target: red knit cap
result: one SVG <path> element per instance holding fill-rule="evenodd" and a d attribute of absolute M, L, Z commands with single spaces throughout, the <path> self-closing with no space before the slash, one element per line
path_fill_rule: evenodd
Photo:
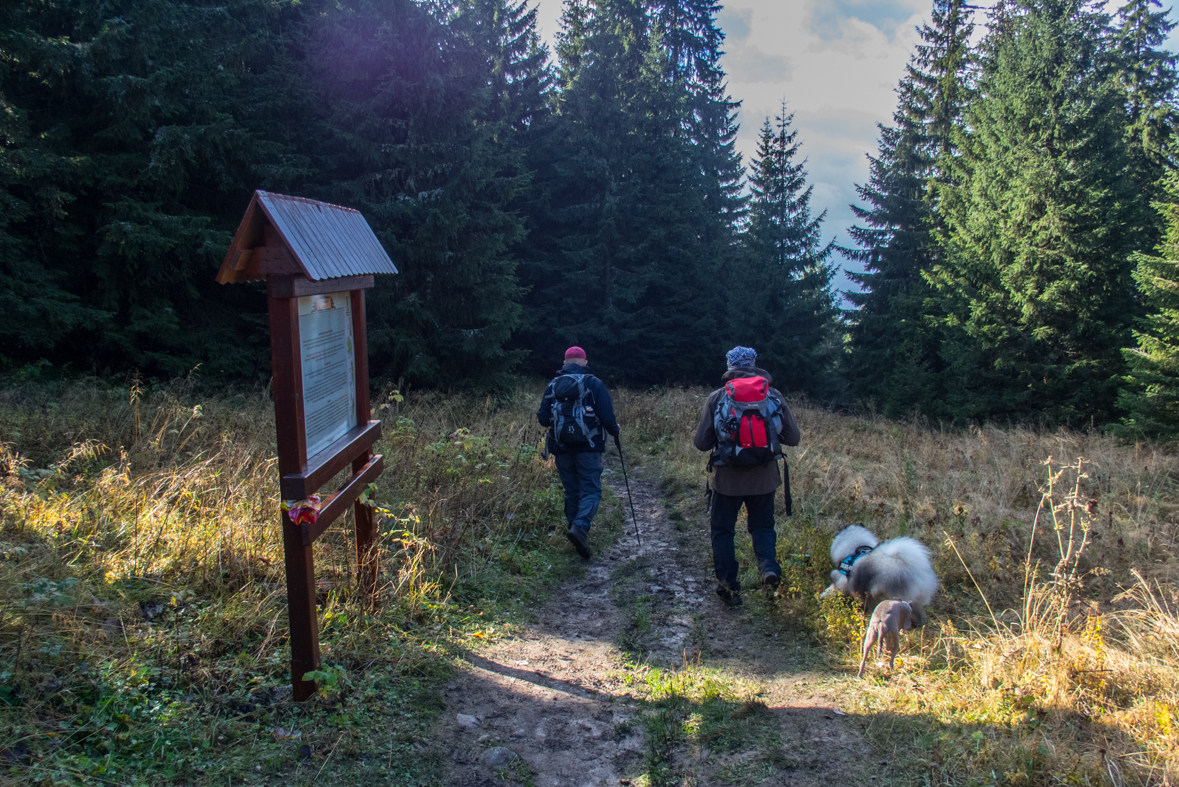
<path fill-rule="evenodd" d="M 575 359 L 586 359 L 586 352 L 579 346 L 572 346 L 565 351 L 565 360 Z"/>

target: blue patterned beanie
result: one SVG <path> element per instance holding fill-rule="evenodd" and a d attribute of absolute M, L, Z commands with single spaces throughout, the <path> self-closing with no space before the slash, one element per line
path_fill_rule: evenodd
<path fill-rule="evenodd" d="M 740 368 L 750 368 L 754 367 L 757 355 L 755 350 L 751 348 L 741 346 L 737 346 L 726 353 L 726 358 L 729 370 Z"/>

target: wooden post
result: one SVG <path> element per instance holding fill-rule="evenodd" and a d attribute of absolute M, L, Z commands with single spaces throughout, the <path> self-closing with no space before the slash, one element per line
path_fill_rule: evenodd
<path fill-rule="evenodd" d="M 302 428 L 303 406 L 297 299 L 269 297 L 268 301 L 279 470 L 281 476 L 300 472 L 306 464 L 306 442 Z M 303 680 L 304 674 L 320 667 L 313 552 L 306 528 L 291 521 L 286 511 L 281 517 L 286 573 L 291 649 L 291 672 L 294 700 L 303 701 L 315 693 L 316 683 Z"/>
<path fill-rule="evenodd" d="M 356 556 L 357 560 L 358 585 L 366 604 L 375 608 L 378 576 L 378 555 L 376 550 L 375 525 L 372 507 L 358 502 L 354 506 Z M 365 303 L 365 290 L 351 290 L 351 300 L 354 342 L 358 351 L 355 356 L 357 388 L 357 424 L 367 424 L 371 416 L 368 367 Z M 374 455 L 370 447 L 353 461 L 352 468 L 354 475 L 360 472 Z"/>
<path fill-rule="evenodd" d="M 372 507 L 358 502 L 354 505 L 355 521 L 355 533 L 358 573 L 358 583 L 365 602 L 370 608 L 375 608 L 377 603 L 378 555 L 376 551 L 375 525 Z M 367 458 L 357 458 L 353 464 L 354 473 L 359 472 L 367 462 Z"/>
<path fill-rule="evenodd" d="M 321 662 L 319 647 L 313 552 L 312 544 L 306 538 L 306 526 L 295 525 L 283 511 L 282 520 L 289 617 L 291 653 L 290 664 L 294 701 L 303 701 L 314 695 L 317 683 L 302 679 L 305 673 L 319 669 Z"/>

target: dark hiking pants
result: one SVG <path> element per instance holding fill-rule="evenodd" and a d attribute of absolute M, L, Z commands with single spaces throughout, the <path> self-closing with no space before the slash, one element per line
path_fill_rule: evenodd
<path fill-rule="evenodd" d="M 761 575 L 771 571 L 780 575 L 781 569 L 776 560 L 776 539 L 774 513 L 774 492 L 759 495 L 739 496 L 728 496 L 714 492 L 710 519 L 712 548 L 716 578 L 721 585 L 735 591 L 740 589 L 738 578 L 739 569 L 734 546 L 735 528 L 741 506 L 746 505 L 748 528 Z"/>
<path fill-rule="evenodd" d="M 585 532 L 589 530 L 600 504 L 602 493 L 601 481 L 603 454 L 599 452 L 581 452 L 583 453 L 555 454 L 557 467 L 564 490 L 564 509 L 566 518 L 571 526 Z"/>

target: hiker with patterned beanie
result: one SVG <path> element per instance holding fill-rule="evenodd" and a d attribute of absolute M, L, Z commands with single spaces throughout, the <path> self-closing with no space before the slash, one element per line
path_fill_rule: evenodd
<path fill-rule="evenodd" d="M 746 508 L 749 530 L 762 584 L 775 589 L 780 581 L 781 569 L 776 559 L 774 492 L 783 482 L 777 459 L 782 455 L 782 446 L 797 446 L 800 441 L 800 431 L 781 393 L 770 386 L 772 376 L 756 366 L 756 352 L 751 348 L 738 346 L 726 353 L 727 371 L 723 377 L 725 385 L 711 394 L 702 408 L 694 443 L 697 449 L 711 452 L 707 469 L 715 474 L 708 490 L 710 506 L 710 528 L 718 597 L 731 606 L 741 606 L 740 587 L 734 542 L 736 522 L 742 505 Z M 784 494 L 787 515 L 792 514 L 787 467 Z"/>
<path fill-rule="evenodd" d="M 589 369 L 585 351 L 574 345 L 566 351 L 564 365 L 546 388 L 537 415 L 540 425 L 549 428 L 545 449 L 554 456 L 564 491 L 565 515 L 569 525 L 566 535 L 578 553 L 585 559 L 591 558 L 588 534 L 602 497 L 601 475 L 606 433 L 616 437 L 619 433 L 610 396 L 605 386 Z"/>

